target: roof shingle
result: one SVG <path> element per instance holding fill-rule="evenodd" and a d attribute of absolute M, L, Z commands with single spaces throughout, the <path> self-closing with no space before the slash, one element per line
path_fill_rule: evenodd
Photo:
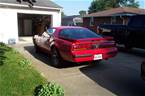
<path fill-rule="evenodd" d="M 38 2 L 34 3 L 34 6 L 46 7 L 59 8 L 63 8 L 50 0 L 35 0 Z M 15 0 L 0 0 L 0 3 L 4 3 L 15 4 L 21 4 Z M 23 5 L 28 5 L 28 3 L 24 2 L 20 3 Z"/>
<path fill-rule="evenodd" d="M 126 13 L 135 14 L 145 14 L 145 9 L 134 8 L 124 7 L 121 7 L 117 8 L 113 8 L 109 10 L 102 11 L 98 12 L 85 15 L 84 17 L 103 17 L 112 16 L 116 14 Z"/>

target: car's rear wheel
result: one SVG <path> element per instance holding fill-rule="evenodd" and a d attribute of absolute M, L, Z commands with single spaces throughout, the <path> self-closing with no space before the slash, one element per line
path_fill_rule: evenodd
<path fill-rule="evenodd" d="M 61 57 L 57 49 L 54 47 L 53 49 L 52 47 L 52 52 L 51 56 L 52 64 L 53 66 L 58 68 L 62 66 L 62 63 L 64 63 L 64 61 Z"/>
<path fill-rule="evenodd" d="M 35 50 L 36 53 L 40 53 L 40 49 L 36 43 L 35 39 L 34 38 L 33 36 L 33 42 Z"/>
<path fill-rule="evenodd" d="M 35 52 L 38 53 L 40 53 L 40 49 L 36 43 L 34 43 Z"/>
<path fill-rule="evenodd" d="M 40 50 L 38 46 L 36 44 L 35 47 L 35 51 L 36 53 L 40 53 Z"/>

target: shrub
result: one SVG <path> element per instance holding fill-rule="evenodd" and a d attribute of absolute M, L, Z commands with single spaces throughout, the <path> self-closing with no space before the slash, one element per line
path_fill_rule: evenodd
<path fill-rule="evenodd" d="M 0 46 L 6 46 L 4 43 L 0 42 Z"/>
<path fill-rule="evenodd" d="M 55 83 L 51 82 L 46 83 L 48 84 L 41 85 L 35 88 L 34 96 L 64 96 L 64 92 L 63 88 L 59 85 Z"/>
<path fill-rule="evenodd" d="M 0 65 L 3 65 L 5 61 L 5 60 L 7 57 L 6 58 L 5 53 L 12 50 L 13 49 L 9 47 L 5 44 L 1 42 L 0 43 Z"/>
<path fill-rule="evenodd" d="M 19 54 L 19 52 L 17 50 L 13 49 L 12 52 L 14 54 Z"/>
<path fill-rule="evenodd" d="M 7 50 L 8 51 L 13 49 L 9 47 L 4 43 L 0 42 L 1 51 L 3 48 L 3 50 Z"/>
<path fill-rule="evenodd" d="M 24 59 L 20 61 L 19 64 L 22 68 L 28 68 L 31 64 L 31 62 L 29 61 L 30 60 Z"/>

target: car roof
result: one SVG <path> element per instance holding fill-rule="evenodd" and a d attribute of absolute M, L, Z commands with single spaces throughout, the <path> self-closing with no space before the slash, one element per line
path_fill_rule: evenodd
<path fill-rule="evenodd" d="M 62 26 L 58 27 L 53 27 L 51 28 L 61 29 L 65 29 L 68 28 L 66 29 L 71 28 L 83 28 L 84 30 L 84 27 L 74 26 Z"/>

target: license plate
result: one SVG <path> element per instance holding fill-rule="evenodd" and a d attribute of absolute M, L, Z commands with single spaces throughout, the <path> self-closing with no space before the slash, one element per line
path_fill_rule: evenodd
<path fill-rule="evenodd" d="M 102 55 L 103 54 L 96 54 L 98 55 L 94 55 L 94 60 L 99 60 L 103 58 Z"/>

